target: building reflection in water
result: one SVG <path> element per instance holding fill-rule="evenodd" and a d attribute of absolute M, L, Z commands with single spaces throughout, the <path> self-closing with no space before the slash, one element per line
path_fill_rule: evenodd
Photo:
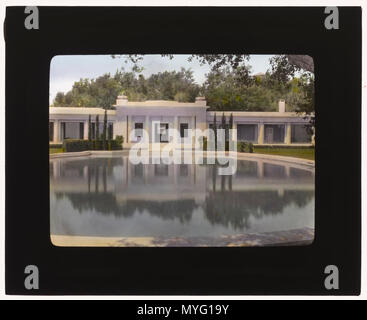
<path fill-rule="evenodd" d="M 193 229 L 201 229 L 205 232 L 211 231 L 210 227 L 219 226 L 223 232 L 233 233 L 251 229 L 251 222 L 259 224 L 266 217 L 273 219 L 284 214 L 287 207 L 291 207 L 295 216 L 298 210 L 302 211 L 303 220 L 307 220 L 307 226 L 313 227 L 314 204 L 314 170 L 299 166 L 261 161 L 238 160 L 236 175 L 230 176 L 220 176 L 216 165 L 160 164 L 131 164 L 126 157 L 112 157 L 108 158 L 96 157 L 94 158 L 62 159 L 51 159 L 50 165 L 51 215 L 51 233 L 56 234 L 82 233 L 95 234 L 116 233 L 111 225 L 122 219 L 137 219 L 144 214 L 144 235 L 149 234 L 150 227 L 155 229 L 155 233 L 166 233 L 170 226 L 169 221 L 181 224 L 181 229 L 190 224 Z M 87 219 L 91 217 L 99 216 L 99 226 L 82 227 L 82 221 L 76 219 Z M 293 228 L 289 218 L 279 219 L 274 224 L 283 224 L 285 228 Z M 131 225 L 129 231 L 135 228 L 142 230 L 140 226 Z"/>

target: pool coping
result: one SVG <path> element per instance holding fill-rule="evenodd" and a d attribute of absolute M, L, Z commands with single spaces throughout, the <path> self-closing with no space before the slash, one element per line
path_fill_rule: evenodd
<path fill-rule="evenodd" d="M 50 238 L 52 245 L 60 247 L 258 247 L 281 246 L 297 246 L 312 245 L 315 233 L 314 228 L 304 227 L 305 228 L 268 232 L 262 232 L 258 233 L 254 232 L 231 235 L 224 235 L 217 237 L 200 236 L 190 237 L 151 236 L 129 237 L 84 236 L 64 235 L 57 235 L 51 234 Z"/>
<path fill-rule="evenodd" d="M 301 165 L 311 168 L 315 168 L 315 161 L 311 160 L 293 157 L 274 155 L 263 154 L 253 153 L 243 153 L 237 152 L 237 159 L 243 160 L 254 159 L 276 161 Z M 75 152 L 59 153 L 49 154 L 49 159 L 54 159 L 76 157 L 97 156 L 126 155 L 129 151 L 127 148 L 126 150 L 108 151 L 89 151 Z M 206 151 L 202 153 L 200 151 L 198 155 L 209 156 L 207 155 L 213 156 L 217 153 L 213 151 Z M 234 152 L 229 152 L 225 154 L 228 156 L 234 156 Z"/>

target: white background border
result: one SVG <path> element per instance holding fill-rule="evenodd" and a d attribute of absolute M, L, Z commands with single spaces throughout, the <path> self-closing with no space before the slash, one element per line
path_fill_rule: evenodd
<path fill-rule="evenodd" d="M 367 225 L 365 210 L 367 199 L 367 190 L 363 183 L 367 177 L 367 168 L 365 164 L 367 160 L 367 146 L 362 144 L 362 288 L 360 297 L 320 296 L 211 296 L 15 296 L 5 295 L 5 174 L 5 44 L 3 34 L 3 25 L 5 18 L 5 14 L 6 6 L 294 6 L 362 6 L 362 82 L 361 86 L 362 90 L 362 141 L 365 141 L 367 131 L 366 127 L 367 121 L 366 100 L 367 85 L 366 70 L 366 35 L 367 15 L 366 17 L 367 4 L 362 1 L 346 1 L 336 0 L 332 1 L 312 0 L 303 1 L 299 0 L 285 1 L 265 0 L 194 0 L 149 0 L 127 0 L 123 1 L 113 0 L 96 1 L 90 0 L 80 0 L 76 1 L 70 0 L 55 0 L 50 3 L 50 0 L 28 1 L 5 0 L 2 4 L 0 10 L 0 27 L 1 31 L 0 50 L 1 67 L 0 68 L 0 118 L 0 299 L 5 299 L 9 300 L 20 299 L 32 300 L 39 299 L 60 299 L 64 300 L 69 299 L 89 299 L 94 300 L 98 299 L 151 300 L 241 300 L 245 299 L 252 300 L 264 299 L 269 300 L 277 300 L 290 299 L 301 300 L 318 299 L 322 300 L 331 299 L 337 300 L 344 299 L 367 299 L 367 267 L 366 263 L 367 251 L 366 235 Z M 340 26 L 342 29 L 342 21 L 340 21 Z M 320 269 L 320 274 L 324 271 Z"/>

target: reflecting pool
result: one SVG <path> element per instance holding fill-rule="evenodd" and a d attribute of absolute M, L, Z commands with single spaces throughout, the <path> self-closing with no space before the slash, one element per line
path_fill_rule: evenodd
<path fill-rule="evenodd" d="M 80 245 L 143 246 L 147 245 L 160 246 L 200 246 L 275 245 L 283 243 L 293 243 L 308 244 L 313 239 L 314 229 L 314 169 L 286 163 L 279 163 L 262 160 L 237 160 L 237 172 L 232 176 L 218 175 L 218 165 L 200 164 L 144 164 L 132 165 L 126 156 L 58 158 L 50 160 L 50 220 L 51 238 L 54 245 Z"/>

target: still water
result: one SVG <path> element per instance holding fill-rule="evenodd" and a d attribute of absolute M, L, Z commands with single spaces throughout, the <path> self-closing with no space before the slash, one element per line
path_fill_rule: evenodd
<path fill-rule="evenodd" d="M 131 164 L 126 157 L 117 156 L 113 157 L 94 157 L 50 159 L 50 219 L 52 235 L 107 237 L 216 237 L 231 235 L 284 231 L 306 228 L 314 229 L 314 170 L 308 168 L 269 162 L 262 160 L 237 160 L 237 172 L 232 176 L 219 176 L 217 165 L 160 164 L 138 165 Z"/>

